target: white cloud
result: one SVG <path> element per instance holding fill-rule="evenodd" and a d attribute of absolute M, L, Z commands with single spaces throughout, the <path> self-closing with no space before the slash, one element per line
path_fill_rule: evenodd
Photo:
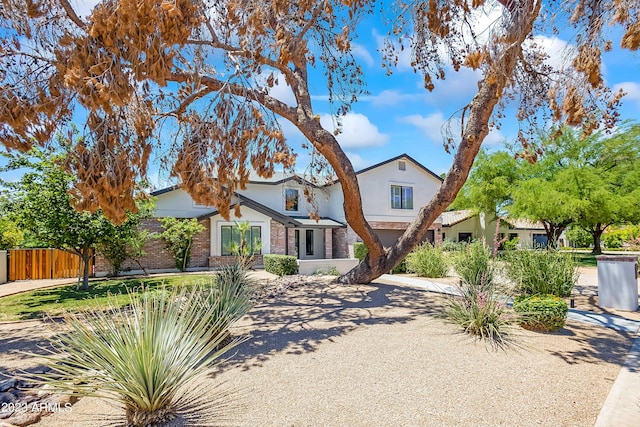
<path fill-rule="evenodd" d="M 424 135 L 431 141 L 435 143 L 441 143 L 443 140 L 442 128 L 445 122 L 442 112 L 437 112 L 427 116 L 423 116 L 418 114 L 411 115 L 399 118 L 399 122 L 410 124 L 416 127 L 423 132 Z"/>
<path fill-rule="evenodd" d="M 347 152 L 345 153 L 351 162 L 353 167 L 356 171 L 363 169 L 373 164 L 369 161 L 364 159 L 359 155 L 351 152 Z"/>
<path fill-rule="evenodd" d="M 290 106 L 296 106 L 297 104 L 295 97 L 284 76 L 280 71 L 266 71 L 255 77 L 256 84 L 267 89 L 269 95 L 285 103 Z M 267 80 L 271 74 L 273 76 L 275 84 L 271 87 L 267 87 Z"/>
<path fill-rule="evenodd" d="M 71 0 L 71 5 L 78 16 L 85 18 L 89 16 L 94 7 L 98 4 L 100 0 Z"/>
<path fill-rule="evenodd" d="M 385 107 L 398 105 L 406 102 L 425 101 L 425 92 L 415 94 L 403 93 L 397 90 L 383 90 L 378 94 L 364 98 L 363 101 L 370 101 L 375 106 L 385 106 Z"/>
<path fill-rule="evenodd" d="M 374 66 L 374 60 L 372 56 L 367 49 L 363 46 L 359 44 L 355 43 L 351 43 L 351 45 L 354 57 L 359 58 L 365 62 L 369 66 Z"/>
<path fill-rule="evenodd" d="M 441 112 L 436 112 L 427 116 L 423 116 L 418 114 L 411 115 L 399 118 L 399 122 L 410 124 L 416 127 L 423 132 L 427 139 L 436 144 L 442 144 L 446 137 L 452 137 L 456 143 L 460 138 L 461 130 L 459 121 L 455 119 L 450 120 L 446 119 Z M 492 129 L 482 143 L 486 146 L 494 146 L 500 144 L 506 139 L 502 133 L 496 129 Z"/>
<path fill-rule="evenodd" d="M 613 91 L 617 92 L 621 89 L 627 94 L 622 98 L 623 102 L 626 101 L 634 102 L 640 110 L 640 83 L 634 82 L 623 82 L 617 84 L 613 87 Z"/>
<path fill-rule="evenodd" d="M 357 113 L 347 113 L 346 115 L 339 118 L 339 123 L 336 123 L 336 118 L 328 114 L 321 115 L 321 123 L 326 130 L 333 131 L 338 127 L 342 130 L 336 137 L 342 148 L 360 148 L 372 146 L 380 146 L 386 144 L 389 139 L 388 135 L 379 132 L 378 128 L 370 122 L 367 116 Z"/>

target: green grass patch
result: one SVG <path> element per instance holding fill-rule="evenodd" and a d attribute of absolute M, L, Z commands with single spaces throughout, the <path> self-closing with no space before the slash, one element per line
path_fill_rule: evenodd
<path fill-rule="evenodd" d="M 0 321 L 13 321 L 33 319 L 38 319 L 48 316 L 58 316 L 65 312 L 76 312 L 91 308 L 100 310 L 109 308 L 109 296 L 113 297 L 113 303 L 122 306 L 129 304 L 128 290 L 144 287 L 148 288 L 152 292 L 163 285 L 167 288 L 212 283 L 210 273 L 201 275 L 183 275 L 134 279 L 122 279 L 91 282 L 89 291 L 78 291 L 75 284 L 68 285 L 52 288 L 41 289 L 0 298 Z"/>
<path fill-rule="evenodd" d="M 596 267 L 597 265 L 596 255 L 591 254 L 579 253 L 574 253 L 574 255 L 576 262 L 579 267 Z"/>

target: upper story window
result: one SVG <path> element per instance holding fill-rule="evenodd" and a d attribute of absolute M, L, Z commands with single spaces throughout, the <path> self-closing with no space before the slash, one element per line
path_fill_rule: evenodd
<path fill-rule="evenodd" d="M 405 186 L 391 185 L 391 209 L 413 209 L 413 188 L 409 186 Z"/>
<path fill-rule="evenodd" d="M 405 171 L 406 169 L 406 162 L 404 161 L 399 161 L 398 164 L 398 169 L 401 171 Z"/>
<path fill-rule="evenodd" d="M 299 194 L 297 189 L 287 188 L 285 190 L 285 211 L 298 211 L 299 201 Z"/>

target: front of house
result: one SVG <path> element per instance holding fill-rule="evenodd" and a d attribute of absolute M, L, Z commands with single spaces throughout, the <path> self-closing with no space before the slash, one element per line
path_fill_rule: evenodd
<path fill-rule="evenodd" d="M 330 181 L 324 186 L 314 186 L 300 177 L 278 173 L 269 179 L 253 178 L 244 189 L 235 193 L 232 204 L 239 204 L 240 216 L 236 217 L 233 208 L 227 221 L 215 208 L 196 204 L 187 192 L 175 186 L 153 192 L 156 199 L 155 217 L 197 218 L 206 230 L 194 238 L 190 268 L 212 268 L 234 261 L 229 245 L 233 241 L 239 243 L 240 237 L 235 226 L 237 222 L 248 222 L 250 227 L 245 236 L 247 242 L 254 245 L 257 265 L 261 265 L 263 254 L 291 255 L 301 260 L 336 259 L 353 257 L 353 243 L 359 239 L 346 222 L 343 206 L 344 198 L 339 181 Z M 404 154 L 357 172 L 365 216 L 385 246 L 391 246 L 416 216 L 418 209 L 429 201 L 441 185 L 442 179 L 406 154 Z M 140 261 L 145 267 L 154 270 L 173 269 L 172 256 L 165 250 L 161 239 L 152 239 L 146 249 L 147 255 Z M 311 209 L 304 195 L 305 187 L 313 191 L 319 220 L 309 218 Z M 436 222 L 431 227 L 428 238 L 432 242 L 442 241 L 442 223 Z M 146 227 L 154 231 L 162 231 L 156 218 L 146 222 Z"/>

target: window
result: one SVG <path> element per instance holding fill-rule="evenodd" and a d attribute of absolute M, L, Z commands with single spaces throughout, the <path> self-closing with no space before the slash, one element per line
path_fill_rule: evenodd
<path fill-rule="evenodd" d="M 446 233 L 444 232 L 442 232 L 442 240 L 444 241 L 446 238 Z"/>
<path fill-rule="evenodd" d="M 473 238 L 472 233 L 458 233 L 458 241 L 461 242 L 471 242 Z"/>
<path fill-rule="evenodd" d="M 391 185 L 391 209 L 413 209 L 413 194 L 412 187 L 407 186 L 403 186 Z"/>
<path fill-rule="evenodd" d="M 298 200 L 299 198 L 297 189 L 286 188 L 285 191 L 285 211 L 298 211 Z"/>
<path fill-rule="evenodd" d="M 406 169 L 406 162 L 404 161 L 399 161 L 398 164 L 398 169 L 401 171 L 405 171 Z"/>
<path fill-rule="evenodd" d="M 313 230 L 306 230 L 306 255 L 313 255 L 314 253 L 314 235 Z"/>
<path fill-rule="evenodd" d="M 232 255 L 236 255 L 235 251 L 232 250 L 234 245 L 240 246 L 241 242 L 241 235 L 236 226 L 221 226 L 221 253 L 223 256 Z M 245 244 L 249 246 L 251 254 L 261 254 L 261 226 L 252 226 L 245 234 Z"/>

